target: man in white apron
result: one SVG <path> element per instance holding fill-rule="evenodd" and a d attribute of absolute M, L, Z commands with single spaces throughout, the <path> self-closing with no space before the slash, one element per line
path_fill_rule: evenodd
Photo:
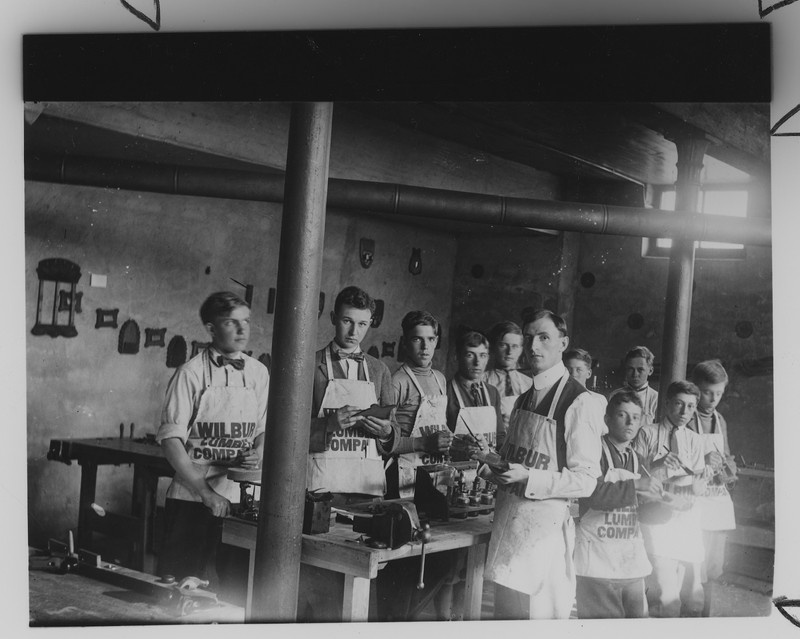
<path fill-rule="evenodd" d="M 501 321 L 492 326 L 489 330 L 487 336 L 490 343 L 490 367 L 486 372 L 484 380 L 487 384 L 495 387 L 500 395 L 502 422 L 498 424 L 497 439 L 497 447 L 501 447 L 508 425 L 509 418 L 517 398 L 531 387 L 532 381 L 530 377 L 518 370 L 523 345 L 522 332 L 518 325 L 510 321 Z"/>
<path fill-rule="evenodd" d="M 574 525 L 569 513 L 568 499 L 589 497 L 595 489 L 600 472 L 602 416 L 597 403 L 590 398 L 585 388 L 570 378 L 561 358 L 569 342 L 565 321 L 551 311 L 536 312 L 523 328 L 525 350 L 533 375 L 533 387 L 519 398 L 510 419 L 508 432 L 500 454 L 509 464 L 508 470 L 481 468 L 481 474 L 500 485 L 486 564 L 486 578 L 495 582 L 495 619 L 539 619 L 568 618 L 575 598 L 575 576 L 573 560 Z"/>
<path fill-rule="evenodd" d="M 218 595 L 225 597 L 232 589 L 240 596 L 246 589 L 246 555 L 235 559 L 236 549 L 220 544 L 222 519 L 230 513 L 231 502 L 238 502 L 239 494 L 238 485 L 227 479 L 227 471 L 232 465 L 255 470 L 260 465 L 266 421 L 269 374 L 265 366 L 243 352 L 248 343 L 250 310 L 246 302 L 232 293 L 222 292 L 211 295 L 200 308 L 201 319 L 212 341 L 211 346 L 177 369 L 169 383 L 156 437 L 175 473 L 166 494 L 165 515 L 166 532 L 157 570 L 160 575 L 171 574 L 177 579 L 193 576 L 212 580 L 212 589 L 222 588 Z M 231 562 L 243 562 L 243 571 L 233 576 Z"/>
<path fill-rule="evenodd" d="M 728 487 L 736 479 L 736 466 L 728 444 L 726 421 L 716 409 L 724 393 L 729 380 L 727 373 L 718 359 L 697 363 L 690 376 L 701 392 L 696 412 L 687 427 L 701 436 L 704 442 L 705 462 L 712 474 L 706 492 L 698 498 L 701 514 L 705 552 L 702 575 L 705 593 L 704 616 L 710 616 L 712 612 L 710 607 L 713 600 L 713 585 L 723 572 L 728 531 L 736 528 L 733 502 Z"/>
<path fill-rule="evenodd" d="M 599 393 L 594 392 L 588 389 L 587 382 L 592 377 L 592 357 L 585 349 L 573 348 L 564 352 L 562 359 L 571 377 L 577 381 L 586 388 L 592 398 L 598 402 L 603 412 L 605 412 L 607 404 L 607 400 L 605 396 Z"/>
<path fill-rule="evenodd" d="M 639 398 L 631 391 L 619 391 L 611 399 L 604 414 L 608 432 L 602 439 L 603 455 L 600 461 L 602 475 L 592 496 L 587 499 L 581 499 L 574 557 L 577 577 L 576 600 L 578 618 L 639 618 L 648 616 L 644 577 L 651 573 L 652 568 L 648 559 L 638 521 L 637 495 L 641 493 L 656 500 L 660 495 L 661 483 L 658 479 L 639 474 L 639 458 L 629 445 L 640 429 L 642 407 Z"/>
<path fill-rule="evenodd" d="M 643 425 L 655 423 L 657 419 L 658 399 L 658 392 L 649 385 L 648 380 L 654 370 L 654 355 L 646 346 L 636 346 L 627 352 L 624 359 L 624 368 L 625 384 L 620 388 L 635 391 L 642 402 L 644 408 Z"/>
<path fill-rule="evenodd" d="M 646 546 L 653 568 L 647 582 L 650 617 L 698 616 L 702 613 L 704 598 L 700 572 L 704 554 L 700 509 L 694 496 L 705 490 L 707 475 L 704 459 L 704 445 L 701 437 L 686 427 L 694 414 L 700 393 L 693 383 L 681 380 L 669 385 L 664 406 L 664 417 L 659 423 L 646 425 L 641 429 L 634 442 L 634 449 L 643 458 L 651 475 L 661 479 L 665 491 L 674 496 L 676 502 L 689 506 L 671 510 L 670 518 L 662 523 L 641 524 Z"/>
<path fill-rule="evenodd" d="M 350 502 L 367 500 L 372 497 L 383 497 L 386 487 L 383 456 L 392 454 L 399 441 L 399 429 L 392 410 L 389 418 L 372 416 L 362 417 L 357 414 L 375 404 L 393 408 L 396 404 L 389 371 L 384 363 L 362 351 L 361 343 L 370 328 L 376 304 L 365 290 L 352 286 L 344 289 L 337 295 L 330 317 L 335 331 L 333 340 L 315 354 L 315 361 L 309 456 L 307 470 L 307 489 L 327 491 L 334 493 L 333 506 L 342 506 Z M 298 609 L 298 621 L 341 621 L 342 579 L 337 573 L 301 564 Z"/>

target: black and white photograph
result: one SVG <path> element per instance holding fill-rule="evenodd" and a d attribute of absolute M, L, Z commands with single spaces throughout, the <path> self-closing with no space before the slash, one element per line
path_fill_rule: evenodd
<path fill-rule="evenodd" d="M 345 633 L 352 622 L 449 634 L 506 628 L 577 633 L 596 628 L 664 632 L 673 617 L 710 627 L 796 630 L 800 585 L 783 559 L 780 530 L 792 516 L 792 483 L 781 485 L 777 467 L 792 467 L 779 432 L 792 421 L 775 379 L 797 355 L 776 353 L 779 269 L 773 255 L 773 209 L 787 204 L 774 185 L 787 172 L 785 155 L 774 165 L 774 145 L 793 141 L 791 111 L 774 107 L 775 32 L 763 16 L 800 8 L 757 5 L 750 21 L 612 26 L 550 25 L 416 29 L 169 33 L 167 3 L 122 3 L 139 32 L 64 34 L 26 32 L 22 40 L 22 98 L 13 117 L 21 130 L 21 272 L 13 271 L 24 315 L 24 385 L 9 398 L 24 405 L 26 458 L 13 475 L 26 478 L 25 519 L 11 523 L 27 548 L 26 628 L 151 627 L 281 624 Z"/>

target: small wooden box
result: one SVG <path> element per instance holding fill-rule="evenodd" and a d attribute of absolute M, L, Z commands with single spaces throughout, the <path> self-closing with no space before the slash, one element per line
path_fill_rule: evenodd
<path fill-rule="evenodd" d="M 332 494 L 328 492 L 326 493 L 313 493 L 307 492 L 306 497 L 304 513 L 303 530 L 303 534 L 313 534 L 326 533 L 330 530 L 331 507 Z"/>

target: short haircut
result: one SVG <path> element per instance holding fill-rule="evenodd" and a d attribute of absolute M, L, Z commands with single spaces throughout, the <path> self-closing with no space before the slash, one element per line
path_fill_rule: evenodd
<path fill-rule="evenodd" d="M 494 324 L 487 333 L 487 337 L 491 345 L 496 345 L 508 333 L 522 336 L 522 330 L 515 322 L 504 320 Z"/>
<path fill-rule="evenodd" d="M 592 367 L 592 357 L 586 350 L 578 348 L 573 348 L 564 352 L 562 359 L 565 364 L 568 360 L 577 359 L 586 363 L 590 371 Z"/>
<path fill-rule="evenodd" d="M 723 383 L 727 385 L 729 378 L 725 369 L 719 359 L 713 359 L 698 363 L 691 372 L 690 378 L 692 382 L 698 385 L 703 383 L 712 384 L 716 384 Z"/>
<path fill-rule="evenodd" d="M 334 305 L 334 313 L 338 314 L 343 306 L 347 305 L 357 309 L 365 310 L 369 310 L 371 315 L 374 315 L 376 307 L 374 299 L 364 290 L 355 286 L 349 286 L 340 291 L 336 298 Z"/>
<path fill-rule="evenodd" d="M 523 331 L 530 324 L 544 318 L 550 319 L 557 329 L 562 337 L 568 337 L 567 326 L 565 320 L 558 315 L 547 309 L 536 311 L 530 318 L 526 320 L 523 326 Z"/>
<path fill-rule="evenodd" d="M 668 400 L 672 399 L 679 394 L 691 394 L 695 396 L 699 399 L 700 395 L 700 389 L 693 383 L 686 380 L 679 380 L 671 383 L 667 389 L 666 398 Z"/>
<path fill-rule="evenodd" d="M 244 300 L 235 294 L 227 291 L 221 291 L 212 294 L 204 301 L 200 308 L 199 312 L 201 320 L 204 324 L 214 323 L 215 320 L 221 317 L 228 317 L 237 307 L 245 307 L 249 308 L 249 304 Z"/>
<path fill-rule="evenodd" d="M 407 313 L 402 320 L 401 324 L 403 335 L 406 336 L 415 326 L 431 326 L 434 330 L 434 334 L 438 337 L 440 333 L 440 325 L 437 319 L 430 313 L 424 310 L 415 310 Z"/>
<path fill-rule="evenodd" d="M 643 346 L 636 346 L 629 350 L 626 354 L 623 361 L 626 362 L 631 359 L 640 357 L 645 359 L 646 363 L 652 367 L 654 360 L 654 355 L 647 347 Z"/>
<path fill-rule="evenodd" d="M 616 392 L 612 393 L 608 400 L 605 413 L 609 417 L 619 405 L 623 403 L 630 403 L 634 404 L 644 411 L 644 407 L 642 402 L 638 395 L 634 391 L 630 391 L 626 389 L 623 389 Z"/>
<path fill-rule="evenodd" d="M 456 350 L 459 355 L 464 352 L 467 347 L 474 347 L 482 345 L 489 347 L 489 342 L 485 335 L 477 331 L 471 330 L 463 332 L 459 335 L 456 341 Z"/>

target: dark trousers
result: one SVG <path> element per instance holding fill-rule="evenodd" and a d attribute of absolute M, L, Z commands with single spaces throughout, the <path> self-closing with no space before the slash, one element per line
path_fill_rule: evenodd
<path fill-rule="evenodd" d="M 612 618 L 642 618 L 647 616 L 647 607 L 645 593 L 644 578 L 628 579 L 605 579 L 577 576 L 576 593 L 577 617 L 583 619 Z"/>
<path fill-rule="evenodd" d="M 246 550 L 221 543 L 223 519 L 212 515 L 202 503 L 168 498 L 165 502 L 165 534 L 158 561 L 157 572 L 158 576 L 173 575 L 178 582 L 185 577 L 192 576 L 210 581 L 208 589 L 216 593 L 221 600 L 243 606 L 246 598 L 248 566 L 248 554 Z"/>

